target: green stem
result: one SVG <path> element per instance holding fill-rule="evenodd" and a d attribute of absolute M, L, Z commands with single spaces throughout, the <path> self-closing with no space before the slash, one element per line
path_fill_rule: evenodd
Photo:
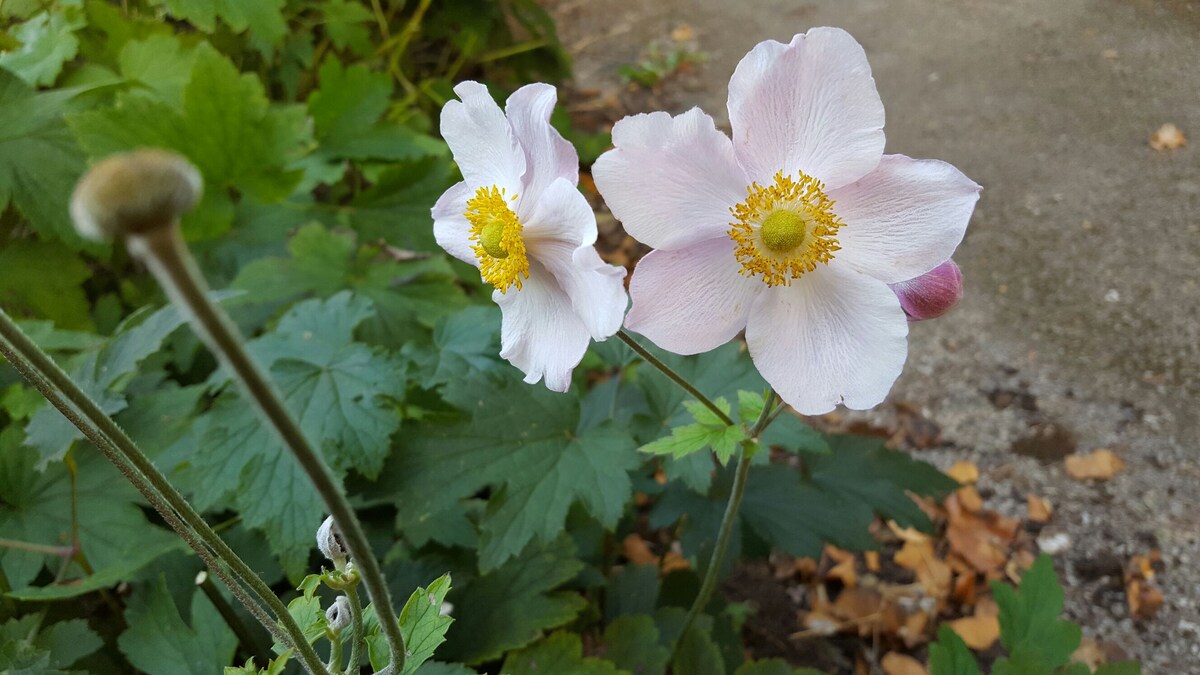
<path fill-rule="evenodd" d="M 266 661 L 270 660 L 270 650 L 268 645 L 264 645 L 237 614 L 209 577 L 207 572 L 201 571 L 196 578 L 196 584 L 206 596 L 233 632 L 244 649 L 252 655 Z"/>
<path fill-rule="evenodd" d="M 0 353 L 110 460 L 185 541 L 246 607 L 282 644 L 293 650 L 309 672 L 318 675 L 325 673 L 319 657 L 304 638 L 303 632 L 274 592 L 222 540 L 117 424 L 100 409 L 51 358 L 39 349 L 19 328 L 6 313 L 0 309 Z M 283 631 L 245 593 L 240 584 L 235 583 L 217 562 L 216 558 L 223 560 L 240 580 L 248 585 L 276 616 Z M 215 558 L 206 546 L 216 553 Z"/>
<path fill-rule="evenodd" d="M 345 591 L 350 605 L 352 637 L 349 662 L 347 672 L 353 675 L 357 675 L 360 671 L 361 654 L 360 649 L 364 641 L 363 611 L 356 587 L 352 586 Z"/>
<path fill-rule="evenodd" d="M 739 509 L 747 486 L 753 454 L 757 449 L 757 439 L 773 418 L 773 410 L 777 396 L 773 390 L 766 399 L 762 412 L 750 431 L 747 440 L 743 442 L 740 453 L 734 481 L 722 520 L 714 549 L 697 595 L 685 618 L 678 638 L 674 644 L 669 662 L 673 662 L 679 647 L 696 618 L 707 605 L 716 587 L 719 575 L 738 515 Z"/>
<path fill-rule="evenodd" d="M 616 335 L 644 360 L 657 369 L 704 405 L 718 417 L 725 424 L 732 426 L 736 424 L 733 419 L 688 381 L 655 356 L 628 333 L 624 329 L 620 329 Z"/>
<path fill-rule="evenodd" d="M 6 548 L 61 557 L 69 557 L 74 555 L 76 549 L 72 546 L 56 546 L 40 544 L 8 539 L 0 538 L 0 548 Z"/>
<path fill-rule="evenodd" d="M 250 356 L 237 328 L 222 308 L 208 300 L 206 285 L 182 237 L 177 221 L 128 237 L 127 241 L 131 251 L 146 263 L 173 302 L 186 313 L 194 329 L 228 369 L 292 452 L 320 495 L 345 537 L 347 546 L 363 578 L 369 597 L 379 613 L 381 626 L 388 643 L 392 667 L 396 673 L 402 672 L 405 659 L 404 644 L 385 579 L 356 514 L 346 498 L 342 487 L 288 411 L 275 387 Z"/>

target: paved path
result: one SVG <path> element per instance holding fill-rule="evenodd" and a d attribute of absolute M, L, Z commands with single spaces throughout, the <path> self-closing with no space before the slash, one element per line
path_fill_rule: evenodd
<path fill-rule="evenodd" d="M 941 464 L 969 456 L 986 470 L 981 486 L 994 492 L 991 503 L 1020 511 L 1026 492 L 1047 496 L 1059 507 L 1051 526 L 1071 534 L 1073 544 L 1058 560 L 1071 585 L 1068 607 L 1092 637 L 1121 645 L 1147 662 L 1149 673 L 1195 672 L 1200 641 L 1187 622 L 1200 623 L 1200 189 L 1200 2 L 1185 0 L 829 0 L 818 2 L 775 0 L 559 0 L 551 3 L 565 41 L 575 52 L 578 87 L 616 90 L 616 67 L 636 61 L 651 40 L 667 41 L 671 31 L 686 22 L 707 59 L 697 73 L 665 85 L 666 106 L 676 113 L 697 104 L 725 123 L 725 86 L 737 60 L 762 38 L 781 39 L 816 25 L 843 26 L 864 43 L 887 111 L 887 152 L 949 160 L 986 188 L 957 259 L 966 273 L 966 299 L 948 318 L 913 327 L 910 361 L 892 398 L 918 404 L 952 446 L 923 455 Z M 1169 602 L 1154 620 L 1138 625 L 1128 619 L 1119 582 L 1088 563 L 1105 554 L 1120 559 L 1158 545 L 1164 550 L 1167 571 L 1159 577 Z M 1061 467 L 1064 453 L 1110 446 L 1130 464 L 1127 472 L 1105 484 L 1087 485 L 1068 480 Z M 1188 147 L 1164 154 L 1148 147 L 1150 133 L 1170 121 L 1191 137 Z M 880 420 L 896 413 L 885 408 L 871 416 Z"/>

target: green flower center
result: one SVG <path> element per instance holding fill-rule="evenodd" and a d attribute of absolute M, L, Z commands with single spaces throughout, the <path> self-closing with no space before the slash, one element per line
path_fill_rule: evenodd
<path fill-rule="evenodd" d="M 508 253 L 502 245 L 504 230 L 504 223 L 498 220 L 492 220 L 483 226 L 479 239 L 480 244 L 487 254 L 496 259 L 504 259 L 508 257 Z"/>
<path fill-rule="evenodd" d="M 762 222 L 760 232 L 763 245 L 771 251 L 780 254 L 793 251 L 804 241 L 807 231 L 805 219 L 797 212 L 790 210 L 779 210 L 771 213 Z"/>

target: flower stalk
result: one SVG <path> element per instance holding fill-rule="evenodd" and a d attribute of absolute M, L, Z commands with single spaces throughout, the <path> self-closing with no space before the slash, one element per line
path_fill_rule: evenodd
<path fill-rule="evenodd" d="M 97 165 L 80 181 L 72 201 L 72 215 L 84 235 L 123 236 L 131 253 L 145 263 L 173 303 L 186 315 L 193 329 L 229 372 L 289 448 L 313 484 L 346 538 L 346 546 L 360 571 L 373 605 L 395 612 L 384 577 L 355 512 L 344 495 L 343 488 L 287 410 L 276 388 L 252 359 L 236 326 L 224 311 L 207 297 L 207 286 L 183 238 L 178 218 L 198 201 L 201 187 L 198 171 L 179 156 L 152 150 L 114 156 Z M 381 620 L 395 672 L 401 672 L 405 658 L 404 641 L 396 621 Z"/>
<path fill-rule="evenodd" d="M 758 449 L 758 438 L 765 429 L 775 418 L 775 405 L 778 398 L 773 389 L 766 399 L 762 412 L 750 430 L 747 439 L 742 443 L 734 481 L 719 530 L 717 540 L 698 593 L 683 622 L 679 636 L 673 647 L 669 662 L 673 662 L 680 646 L 695 620 L 707 605 L 715 590 L 720 572 L 738 515 L 748 481 L 752 458 Z"/>
<path fill-rule="evenodd" d="M 693 385 L 664 362 L 658 358 L 642 345 L 624 329 L 619 329 L 616 335 L 646 362 L 657 369 L 691 395 L 712 412 L 724 423 L 730 427 L 736 424 L 733 419 Z"/>
<path fill-rule="evenodd" d="M 322 675 L 326 672 L 317 655 L 304 638 L 302 631 L 273 591 L 228 546 L 169 482 L 120 427 L 99 408 L 57 364 L 27 337 L 5 312 L 0 309 L 0 352 L 10 364 L 96 446 L 138 490 L 171 528 L 181 537 L 256 619 L 282 644 L 292 650 L 312 675 Z M 266 604 L 277 617 L 278 625 L 247 593 L 242 585 L 233 580 L 235 576 Z"/>

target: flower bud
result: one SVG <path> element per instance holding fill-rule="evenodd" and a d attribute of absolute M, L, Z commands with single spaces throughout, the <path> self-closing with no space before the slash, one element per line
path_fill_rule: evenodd
<path fill-rule="evenodd" d="M 342 532 L 331 516 L 328 516 L 318 529 L 316 535 L 317 547 L 325 557 L 335 564 L 339 569 L 344 566 L 348 557 L 348 553 Z"/>
<path fill-rule="evenodd" d="M 352 619 L 350 605 L 346 596 L 338 596 L 335 601 L 327 610 L 326 616 L 330 629 L 335 632 L 339 632 L 350 625 Z"/>
<path fill-rule="evenodd" d="M 79 181 L 72 196 L 70 212 L 79 235 L 91 240 L 106 241 L 125 234 L 144 232 L 176 222 L 181 215 L 192 208 L 201 197 L 203 189 L 202 178 L 194 166 L 178 154 L 156 149 L 144 149 L 110 156 L 92 167 Z"/>
<path fill-rule="evenodd" d="M 932 270 L 916 278 L 890 285 L 900 301 L 901 306 L 911 322 L 935 318 L 947 312 L 961 299 L 963 292 L 963 277 L 960 269 L 952 260 L 948 260 Z"/>

